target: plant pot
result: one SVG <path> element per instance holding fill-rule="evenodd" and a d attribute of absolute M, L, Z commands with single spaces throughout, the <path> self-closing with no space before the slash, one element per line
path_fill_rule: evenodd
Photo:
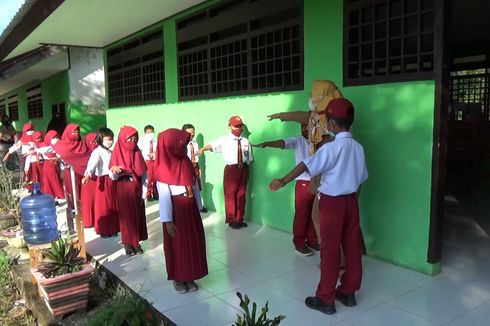
<path fill-rule="evenodd" d="M 9 246 L 20 249 L 22 248 L 26 248 L 27 246 L 26 242 L 24 241 L 23 234 L 23 230 L 19 227 L 21 226 L 15 226 L 6 229 L 2 231 L 2 234 L 6 239 L 9 245 Z"/>
<path fill-rule="evenodd" d="M 36 280 L 41 294 L 48 308 L 53 315 L 62 315 L 74 311 L 86 308 L 88 301 L 89 284 L 90 278 L 95 270 L 89 263 L 85 263 L 82 270 L 78 272 L 57 276 L 53 278 L 46 278 L 35 268 L 31 268 L 31 273 Z"/>

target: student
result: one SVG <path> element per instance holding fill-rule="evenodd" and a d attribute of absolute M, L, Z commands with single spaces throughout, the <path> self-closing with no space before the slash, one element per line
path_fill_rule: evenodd
<path fill-rule="evenodd" d="M 109 164 L 111 156 L 111 152 L 110 148 L 112 147 L 114 134 L 109 128 L 100 128 L 97 134 L 95 142 L 99 146 L 92 151 L 82 183 L 87 183 L 89 180 L 94 179 L 94 224 L 93 222 L 95 232 L 103 238 L 111 237 L 117 235 L 119 231 L 119 224 L 117 212 L 116 201 L 115 185 L 112 179 L 113 175 L 109 168 Z"/>
<path fill-rule="evenodd" d="M 143 199 L 150 201 L 157 200 L 158 196 L 154 179 L 154 166 L 155 154 L 157 146 L 157 142 L 155 139 L 154 127 L 152 125 L 148 125 L 144 127 L 144 136 L 138 141 L 138 145 L 145 160 L 147 168 L 147 173 L 143 176 L 142 181 L 142 193 Z"/>
<path fill-rule="evenodd" d="M 39 131 L 35 131 L 32 135 L 32 144 L 30 149 L 28 153 L 29 158 L 28 160 L 26 156 L 26 169 L 30 179 L 32 183 L 40 183 L 42 189 L 42 179 L 43 161 L 43 157 L 39 154 L 37 150 L 42 147 L 44 147 L 43 133 Z"/>
<path fill-rule="evenodd" d="M 230 133 L 229 135 L 221 137 L 200 149 L 197 154 L 201 155 L 205 151 L 210 150 L 217 153 L 221 153 L 226 165 L 224 171 L 224 189 L 225 201 L 226 221 L 230 228 L 237 229 L 248 226 L 243 220 L 245 211 L 247 185 L 249 174 L 249 165 L 253 160 L 252 151 L 248 139 L 241 137 L 243 125 L 243 122 L 240 116 L 236 115 L 231 117 L 228 122 Z"/>
<path fill-rule="evenodd" d="M 206 255 L 204 230 L 198 207 L 193 194 L 193 186 L 195 182 L 194 169 L 191 162 L 186 155 L 186 148 L 190 138 L 190 133 L 176 129 L 168 129 L 159 134 L 155 174 L 159 195 L 160 220 L 163 224 L 164 248 L 168 280 L 173 280 L 174 289 L 179 293 L 195 291 L 199 288 L 194 281 L 208 274 Z"/>
<path fill-rule="evenodd" d="M 139 242 L 148 239 L 144 202 L 142 196 L 141 178 L 148 170 L 140 150 L 137 145 L 138 137 L 138 133 L 135 128 L 128 126 L 123 126 L 120 130 L 119 135 L 110 159 L 109 168 L 114 174 L 116 193 L 116 198 L 121 236 L 121 241 L 124 246 L 127 255 L 142 254 L 143 250 Z"/>
<path fill-rule="evenodd" d="M 187 146 L 187 154 L 192 163 L 194 170 L 196 178 L 196 182 L 199 190 L 195 193 L 196 201 L 200 210 L 200 212 L 205 213 L 208 211 L 203 205 L 201 195 L 202 188 L 201 181 L 201 170 L 199 164 L 199 158 L 198 154 L 199 146 L 197 142 L 193 140 L 195 135 L 195 129 L 193 125 L 189 124 L 185 124 L 181 129 L 187 132 L 191 135 L 190 141 Z"/>
<path fill-rule="evenodd" d="M 55 130 L 51 130 L 46 133 L 44 141 L 44 146 L 39 149 L 39 153 L 44 156 L 44 160 L 42 174 L 42 192 L 46 194 L 50 194 L 57 199 L 64 199 L 65 195 L 61 178 L 61 173 L 59 163 L 59 159 L 54 151 L 53 152 L 52 145 L 55 144 L 59 139 L 59 135 Z"/>
<path fill-rule="evenodd" d="M 81 180 L 86 169 L 89 157 L 90 157 L 90 151 L 85 142 L 80 138 L 80 127 L 76 124 L 68 124 L 63 133 L 60 140 L 53 145 L 52 144 L 54 150 L 61 158 L 65 164 L 65 168 L 63 172 L 63 179 L 66 191 L 69 195 L 70 193 L 69 202 L 72 208 L 74 207 L 73 198 L 72 182 L 70 168 L 73 168 L 75 179 L 76 198 L 80 198 L 81 190 Z"/>
<path fill-rule="evenodd" d="M 357 194 L 361 185 L 368 177 L 363 147 L 354 139 L 349 129 L 354 120 L 354 108 L 351 102 L 346 99 L 341 98 L 331 100 L 327 106 L 327 130 L 335 134 L 335 140 L 324 145 L 312 156 L 300 163 L 282 179 L 273 179 L 270 184 L 270 190 L 275 191 L 284 186 L 302 173 L 306 172 L 311 176 L 322 175 L 319 189 L 320 195 L 320 229 L 322 241 L 321 246 L 321 278 L 315 296 L 306 298 L 305 303 L 308 307 L 331 315 L 336 312 L 334 301 L 338 300 L 347 306 L 356 306 L 355 293 L 360 288 L 362 279 L 361 246 L 361 234 L 359 222 L 359 212 Z M 340 249 L 341 243 L 345 257 L 345 271 L 341 279 L 340 285 L 336 288 L 337 279 L 339 275 Z"/>
<path fill-rule="evenodd" d="M 85 228 L 90 228 L 94 226 L 95 220 L 95 212 L 94 203 L 95 199 L 96 177 L 92 176 L 85 179 L 85 173 L 81 183 L 81 198 L 80 198 L 82 205 L 81 209 L 82 215 L 82 221 Z M 88 149 L 88 153 L 92 153 L 98 146 L 96 140 L 97 133 L 91 132 L 85 135 L 84 141 Z"/>
<path fill-rule="evenodd" d="M 14 155 L 20 148 L 22 156 L 25 160 L 21 161 L 22 165 L 23 163 L 24 179 L 26 183 L 26 189 L 30 190 L 32 181 L 29 171 L 31 160 L 36 160 L 36 157 L 31 157 L 34 150 L 33 144 L 33 140 L 32 136 L 35 130 L 31 123 L 25 123 L 23 127 L 22 135 L 18 141 L 8 149 L 8 151 L 3 158 L 4 162 L 8 161 L 10 156 Z"/>
<path fill-rule="evenodd" d="M 320 249 L 314 225 L 311 217 L 313 204 L 315 196 L 309 191 L 310 177 L 306 172 L 296 178 L 295 195 L 295 211 L 293 225 L 293 241 L 296 253 L 303 256 L 309 256 L 313 254 L 311 248 L 318 251 Z M 301 136 L 287 138 L 283 140 L 278 140 L 261 143 L 253 146 L 263 148 L 268 147 L 272 147 L 284 149 L 294 149 L 296 164 L 298 164 L 310 156 L 309 151 L 310 145 L 308 139 L 308 132 L 307 125 L 301 124 Z"/>

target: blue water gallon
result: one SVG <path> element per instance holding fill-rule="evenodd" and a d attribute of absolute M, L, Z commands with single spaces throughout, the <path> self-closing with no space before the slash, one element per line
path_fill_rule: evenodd
<path fill-rule="evenodd" d="M 32 245 L 51 243 L 51 241 L 59 239 L 60 235 L 57 228 L 57 220 L 55 204 L 55 200 L 52 196 L 41 193 L 39 183 L 33 183 L 32 194 L 23 198 L 20 203 L 20 208 L 21 212 L 24 237 L 25 242 Z"/>

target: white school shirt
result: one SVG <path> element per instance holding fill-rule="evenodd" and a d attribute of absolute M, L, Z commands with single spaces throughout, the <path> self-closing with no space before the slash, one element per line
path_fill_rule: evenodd
<path fill-rule="evenodd" d="M 30 164 L 33 163 L 38 162 L 38 155 L 27 155 L 27 154 L 33 147 L 36 151 L 36 147 L 33 142 L 29 142 L 26 144 L 22 144 L 20 141 L 10 147 L 8 151 L 9 154 L 12 154 L 20 149 L 22 154 L 20 155 L 25 156 L 24 171 L 26 171 L 27 172 L 30 168 Z"/>
<path fill-rule="evenodd" d="M 334 141 L 325 144 L 314 154 L 303 161 L 311 177 L 321 174 L 321 180 L 319 190 L 321 193 L 332 196 L 338 196 L 351 194 L 356 192 L 361 184 L 368 178 L 368 175 L 363 147 L 354 139 L 351 132 L 342 132 L 337 134 Z"/>
<path fill-rule="evenodd" d="M 150 148 L 150 143 L 148 140 L 144 139 L 140 139 L 138 142 L 138 146 L 140 149 L 142 154 L 145 161 L 149 160 Z M 153 153 L 156 153 L 157 147 L 157 140 L 156 138 L 152 141 L 153 145 Z"/>
<path fill-rule="evenodd" d="M 99 146 L 93 150 L 88 161 L 86 170 L 84 175 L 90 177 L 95 176 L 99 177 L 107 175 L 112 179 L 114 178 L 113 174 L 109 168 L 109 165 L 112 152 L 101 146 Z"/>
<path fill-rule="evenodd" d="M 248 139 L 241 137 L 237 137 L 230 133 L 229 135 L 221 137 L 214 141 L 210 142 L 213 152 L 221 153 L 226 165 L 234 165 L 238 164 L 238 152 L 237 141 L 239 138 L 241 142 L 242 154 L 242 160 L 243 164 L 250 164 L 253 160 L 253 156 L 251 147 Z"/>
<path fill-rule="evenodd" d="M 159 206 L 160 222 L 164 223 L 173 221 L 173 207 L 171 199 L 172 196 L 180 195 L 186 193 L 186 186 L 172 185 L 157 181 L 157 189 L 159 197 Z M 193 187 L 194 194 L 199 190 L 196 183 Z M 196 196 L 193 197 L 196 198 Z"/>
<path fill-rule="evenodd" d="M 296 165 L 303 161 L 310 156 L 309 149 L 310 145 L 309 140 L 302 136 L 298 136 L 296 137 L 289 137 L 283 140 L 285 144 L 284 149 L 294 149 L 295 153 L 295 157 Z M 296 178 L 296 180 L 310 181 L 310 177 L 306 171 Z"/>
<path fill-rule="evenodd" d="M 197 163 L 198 163 L 199 159 L 199 155 L 196 155 L 199 149 L 199 146 L 197 142 L 192 140 L 192 142 L 191 140 L 187 146 L 187 155 L 192 162 L 191 151 L 191 144 L 193 144 L 194 148 L 195 158 L 194 162 Z"/>

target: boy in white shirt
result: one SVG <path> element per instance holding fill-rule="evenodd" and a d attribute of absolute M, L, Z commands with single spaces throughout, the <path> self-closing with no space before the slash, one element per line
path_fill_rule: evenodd
<path fill-rule="evenodd" d="M 310 176 L 305 172 L 296 178 L 295 195 L 295 211 L 293 225 L 293 241 L 296 253 L 303 256 L 308 256 L 313 255 L 312 249 L 319 251 L 319 247 L 318 240 L 312 219 L 312 209 L 315 196 L 309 190 Z M 251 146 L 263 148 L 270 147 L 285 149 L 294 149 L 295 153 L 295 160 L 297 165 L 310 156 L 309 148 L 310 148 L 307 125 L 301 124 L 301 136 L 289 137 L 285 139 L 265 142 Z"/>
<path fill-rule="evenodd" d="M 158 195 L 154 178 L 154 168 L 155 154 L 157 146 L 157 142 L 155 138 L 154 127 L 150 125 L 144 126 L 144 136 L 138 141 L 138 145 L 145 160 L 148 169 L 145 175 L 142 180 L 142 191 L 143 199 L 147 199 L 149 201 L 158 200 Z"/>
<path fill-rule="evenodd" d="M 236 115 L 231 117 L 228 122 L 230 133 L 226 136 L 221 137 L 198 150 L 199 156 L 205 151 L 210 150 L 217 153 L 221 153 L 226 165 L 224 171 L 224 190 L 225 200 L 226 222 L 230 228 L 237 229 L 248 226 L 243 220 L 245 211 L 246 196 L 249 173 L 249 166 L 253 159 L 252 150 L 248 139 L 241 137 L 243 125 L 244 124 L 240 116 Z"/>
<path fill-rule="evenodd" d="M 351 102 L 343 98 L 331 100 L 327 106 L 327 131 L 335 133 L 335 140 L 324 145 L 313 155 L 297 165 L 291 172 L 281 179 L 273 179 L 269 186 L 272 191 L 276 191 L 304 172 L 314 176 L 321 174 L 320 193 L 320 223 L 321 245 L 321 278 L 315 296 L 306 298 L 305 303 L 309 308 L 317 310 L 327 314 L 332 314 L 336 312 L 334 301 L 338 300 L 347 306 L 356 306 L 355 292 L 360 289 L 362 277 L 362 264 L 361 233 L 359 221 L 359 211 L 357 195 L 361 185 L 368 177 L 363 147 L 353 139 L 352 133 L 348 131 L 354 120 L 354 108 Z M 338 288 L 336 288 L 340 267 L 340 249 L 341 243 L 345 258 L 345 270 Z"/>
<path fill-rule="evenodd" d="M 202 190 L 201 177 L 201 171 L 199 163 L 199 157 L 198 153 L 199 147 L 198 143 L 194 140 L 195 134 L 195 127 L 191 124 L 184 124 L 181 130 L 188 132 L 191 136 L 189 143 L 187 145 L 187 155 L 191 161 L 193 166 L 196 178 L 197 187 L 198 191 L 195 193 L 196 201 L 200 210 L 200 212 L 205 213 L 208 211 L 203 205 L 201 196 L 200 194 Z"/>

